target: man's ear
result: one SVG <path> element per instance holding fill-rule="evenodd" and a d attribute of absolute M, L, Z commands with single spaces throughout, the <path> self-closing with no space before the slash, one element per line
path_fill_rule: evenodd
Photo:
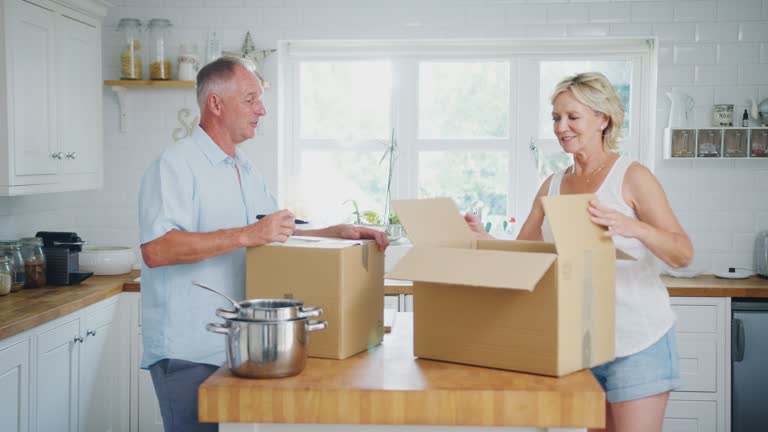
<path fill-rule="evenodd" d="M 216 93 L 212 93 L 208 95 L 207 104 L 209 110 L 213 113 L 217 115 L 221 115 L 222 105 L 222 99 Z"/>

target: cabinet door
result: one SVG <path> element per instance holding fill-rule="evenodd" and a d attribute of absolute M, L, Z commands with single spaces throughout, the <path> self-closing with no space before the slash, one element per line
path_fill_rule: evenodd
<path fill-rule="evenodd" d="M 20 432 L 29 430 L 28 420 L 29 412 L 29 392 L 30 342 L 28 338 L 13 345 L 0 350 L 0 431 L 9 432 Z"/>
<path fill-rule="evenodd" d="M 663 432 L 717 432 L 717 403 L 714 401 L 686 401 L 670 400 L 667 406 L 663 423 Z"/>
<path fill-rule="evenodd" d="M 36 410 L 36 432 L 77 432 L 77 413 L 79 352 L 82 343 L 78 342 L 80 319 L 75 319 L 37 335 L 37 363 L 36 384 L 34 393 Z"/>
<path fill-rule="evenodd" d="M 98 163 L 101 158 L 100 135 L 101 135 L 100 72 L 99 33 L 95 27 L 64 15 L 57 15 L 56 20 L 57 47 L 56 52 L 57 127 L 58 149 L 63 155 L 60 164 L 60 174 L 71 174 L 95 173 L 99 167 Z"/>
<path fill-rule="evenodd" d="M 128 358 L 129 354 L 127 327 L 121 320 L 122 316 L 118 303 L 113 303 L 89 312 L 82 317 L 84 341 L 81 348 L 79 398 L 79 431 L 84 432 L 110 432 L 127 431 L 129 424 L 128 414 L 129 410 L 128 402 L 129 380 Z"/>
<path fill-rule="evenodd" d="M 53 158 L 57 151 L 54 137 L 55 111 L 55 87 L 53 70 L 55 46 L 54 42 L 55 14 L 51 11 L 21 0 L 8 0 L 9 26 L 8 38 L 9 46 L 8 56 L 10 92 L 8 113 L 9 117 L 10 145 L 13 149 L 15 185 L 23 181 L 17 177 L 36 175 L 52 175 L 47 180 L 35 179 L 36 182 L 52 183 L 56 181 L 58 159 Z"/>

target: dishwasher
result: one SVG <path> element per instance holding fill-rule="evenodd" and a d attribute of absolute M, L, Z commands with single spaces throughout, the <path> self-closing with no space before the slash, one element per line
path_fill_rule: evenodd
<path fill-rule="evenodd" d="M 768 428 L 768 299 L 759 300 L 741 299 L 732 301 L 732 348 L 731 352 L 732 370 L 732 408 L 731 412 L 732 424 L 731 432 L 765 432 Z"/>

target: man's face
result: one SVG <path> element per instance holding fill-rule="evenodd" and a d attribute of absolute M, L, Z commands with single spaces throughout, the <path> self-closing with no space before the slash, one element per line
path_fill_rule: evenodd
<path fill-rule="evenodd" d="M 224 98 L 224 110 L 222 116 L 232 141 L 238 144 L 254 137 L 256 128 L 260 118 L 266 114 L 266 110 L 262 100 L 263 88 L 256 76 L 243 68 L 238 66 L 235 73 L 232 88 Z"/>

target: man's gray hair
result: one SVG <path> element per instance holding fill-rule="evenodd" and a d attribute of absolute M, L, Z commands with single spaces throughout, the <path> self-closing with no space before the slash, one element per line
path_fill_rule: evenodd
<path fill-rule="evenodd" d="M 241 57 L 229 56 L 223 56 L 204 66 L 197 74 L 197 100 L 202 114 L 208 97 L 212 93 L 221 93 L 231 84 L 233 76 L 238 65 L 253 73 L 261 83 L 261 79 L 256 71 L 256 67 L 252 61 Z"/>

